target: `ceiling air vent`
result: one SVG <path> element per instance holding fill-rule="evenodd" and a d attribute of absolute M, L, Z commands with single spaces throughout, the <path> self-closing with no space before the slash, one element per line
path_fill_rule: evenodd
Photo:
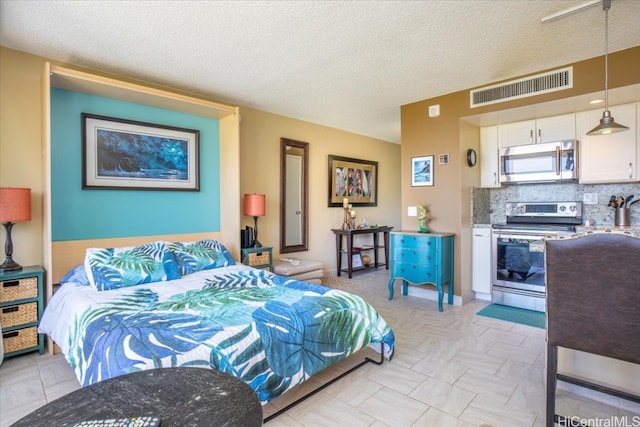
<path fill-rule="evenodd" d="M 470 107 L 473 108 L 512 100 L 572 88 L 573 84 L 572 74 L 573 68 L 570 67 L 536 75 L 495 85 L 488 86 L 470 91 Z"/>

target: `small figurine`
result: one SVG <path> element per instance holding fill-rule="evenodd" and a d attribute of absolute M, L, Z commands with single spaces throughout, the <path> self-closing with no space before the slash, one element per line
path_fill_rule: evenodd
<path fill-rule="evenodd" d="M 417 205 L 417 207 L 419 211 L 418 221 L 419 231 L 421 233 L 429 233 L 429 230 L 427 226 L 427 223 L 429 219 L 429 215 L 428 211 L 426 207 L 422 205 Z"/>

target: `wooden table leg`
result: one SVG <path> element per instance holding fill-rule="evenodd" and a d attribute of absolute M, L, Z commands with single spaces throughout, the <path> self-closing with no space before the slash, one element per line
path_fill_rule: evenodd
<path fill-rule="evenodd" d="M 336 234 L 336 247 L 337 267 L 337 276 L 340 277 L 341 275 L 341 264 L 342 258 L 341 260 L 342 246 L 342 237 L 340 234 Z"/>

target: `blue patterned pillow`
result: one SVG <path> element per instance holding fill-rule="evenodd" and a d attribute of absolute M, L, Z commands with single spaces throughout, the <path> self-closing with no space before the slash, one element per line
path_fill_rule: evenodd
<path fill-rule="evenodd" d="M 196 242 L 166 242 L 168 248 L 175 258 L 179 268 L 180 274 L 183 275 L 194 273 L 198 271 L 212 269 L 236 264 L 235 261 L 225 246 L 216 240 L 211 239 L 207 239 Z"/>
<path fill-rule="evenodd" d="M 181 277 L 178 268 L 173 257 L 162 240 L 135 247 L 109 248 L 88 248 L 85 257 L 85 269 L 90 283 L 99 291 L 109 290 L 124 287 L 175 279 Z"/>

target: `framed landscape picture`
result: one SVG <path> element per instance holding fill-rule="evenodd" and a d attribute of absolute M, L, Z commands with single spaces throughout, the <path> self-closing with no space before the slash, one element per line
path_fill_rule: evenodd
<path fill-rule="evenodd" d="M 352 268 L 354 269 L 361 268 L 363 267 L 363 263 L 361 253 L 357 252 L 359 253 L 356 253 L 352 254 Z"/>
<path fill-rule="evenodd" d="M 434 155 L 428 156 L 412 157 L 411 162 L 411 186 L 434 186 Z"/>
<path fill-rule="evenodd" d="M 354 206 L 377 206 L 378 162 L 337 156 L 333 155 L 329 155 L 328 162 L 329 167 L 328 174 L 328 186 L 329 190 L 328 199 L 328 207 L 342 207 L 346 204 L 350 204 Z"/>
<path fill-rule="evenodd" d="M 199 130 L 194 130 L 82 113 L 83 189 L 134 189 L 199 191 Z"/>

